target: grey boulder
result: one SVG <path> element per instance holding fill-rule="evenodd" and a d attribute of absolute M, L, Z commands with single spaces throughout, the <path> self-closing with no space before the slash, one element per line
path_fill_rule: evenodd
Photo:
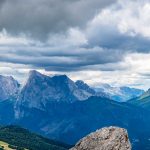
<path fill-rule="evenodd" d="M 122 128 L 114 127 L 110 126 L 112 127 L 106 127 L 96 131 L 88 135 L 79 141 L 75 146 L 69 150 L 131 150 L 131 145 L 129 140 L 128 135 L 126 130 Z"/>

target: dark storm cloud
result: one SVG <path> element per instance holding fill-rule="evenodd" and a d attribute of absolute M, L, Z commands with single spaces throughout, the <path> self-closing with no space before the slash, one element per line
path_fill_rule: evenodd
<path fill-rule="evenodd" d="M 85 0 L 28 0 L 24 1 L 20 0 L 6 0 L 1 3 L 0 16 L 0 29 L 5 28 L 7 33 L 2 35 L 2 43 L 0 39 L 0 62 L 25 65 L 34 68 L 40 68 L 53 71 L 65 71 L 90 70 L 112 71 L 126 69 L 126 66 L 118 65 L 121 61 L 123 62 L 126 55 L 136 52 L 148 52 L 150 45 L 149 38 L 145 37 L 141 34 L 136 33 L 133 35 L 127 32 L 123 32 L 119 27 L 122 16 L 120 12 L 128 12 L 128 8 L 124 7 L 118 7 L 118 3 L 115 3 L 113 7 L 109 7 L 103 12 L 99 12 L 100 9 L 112 4 L 115 0 Z M 27 34 L 32 37 L 25 37 L 25 43 L 23 38 L 18 38 L 15 34 Z M 74 27 L 74 28 L 69 29 L 69 27 Z M 79 26 L 78 28 L 73 26 Z M 13 35 L 9 35 L 10 32 Z M 44 41 L 43 39 L 48 39 Z"/>
<path fill-rule="evenodd" d="M 6 0 L 1 0 L 0 3 L 0 7 L 2 7 L 5 1 Z"/>
<path fill-rule="evenodd" d="M 85 25 L 89 19 L 93 18 L 101 9 L 111 4 L 117 0 L 104 0 L 106 1 L 100 0 L 47 0 L 24 0 L 26 1 L 20 0 L 1 0 L 0 3 L 0 29 L 1 29 L 5 28 L 9 33 L 16 34 L 24 33 L 35 38 L 39 39 L 46 39 L 48 35 L 53 33 L 60 32 L 64 32 L 70 27 L 79 26 L 81 27 Z"/>
<path fill-rule="evenodd" d="M 52 50 L 46 47 L 38 48 L 33 47 L 19 48 L 17 47 L 12 49 L 10 48 L 6 48 L 2 47 L 4 48 L 0 48 L 1 53 L 0 56 L 0 61 L 9 63 L 27 65 L 34 67 L 41 68 L 48 70 L 59 71 L 69 71 L 86 70 L 90 69 L 92 70 L 101 69 L 99 68 L 107 70 L 105 69 L 107 68 L 97 66 L 97 65 L 110 63 L 114 63 L 122 60 L 122 55 L 119 54 L 119 51 L 111 49 L 108 50 L 99 48 L 99 47 L 92 49 L 71 49 L 63 50 L 62 48 L 61 53 L 59 49 Z M 108 52 L 114 54 L 112 55 L 107 55 Z M 109 69 L 110 71 L 110 66 Z"/>
<path fill-rule="evenodd" d="M 108 28 L 108 31 L 105 27 L 104 30 L 103 28 L 99 34 L 94 34 L 94 36 L 90 37 L 88 42 L 89 46 L 89 47 L 93 47 L 98 46 L 108 49 L 120 49 L 120 51 L 136 52 L 140 52 L 145 53 L 150 52 L 150 39 L 142 36 L 140 35 L 133 36 L 129 36 L 125 34 L 122 34 L 116 30 L 115 29 L 111 31 Z"/>

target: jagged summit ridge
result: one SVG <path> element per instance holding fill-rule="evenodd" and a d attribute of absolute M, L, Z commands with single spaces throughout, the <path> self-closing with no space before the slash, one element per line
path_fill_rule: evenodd
<path fill-rule="evenodd" d="M 46 75 L 42 74 L 39 72 L 35 70 L 30 70 L 29 73 L 29 78 L 31 78 L 36 76 L 38 76 L 36 77 L 41 76 L 41 77 Z"/>
<path fill-rule="evenodd" d="M 102 91 L 97 91 L 89 86 L 89 85 L 80 80 L 79 80 L 75 82 L 65 75 L 57 75 L 51 76 L 45 75 L 35 70 L 33 70 L 29 72 L 29 74 L 28 79 L 26 83 L 21 90 L 21 91 L 18 96 L 17 103 L 17 105 L 26 107 L 31 108 L 35 108 L 43 110 L 47 109 L 47 105 L 52 102 L 65 102 L 72 103 L 76 101 L 78 101 L 87 100 L 89 97 L 94 96 L 102 97 L 106 97 L 110 99 L 110 95 Z"/>
<path fill-rule="evenodd" d="M 57 75 L 52 77 L 45 75 L 42 74 L 34 70 L 32 71 L 30 71 L 28 79 L 25 85 L 22 89 L 18 99 L 18 103 L 27 107 L 34 107 L 40 109 L 45 109 L 46 105 L 50 102 L 71 102 L 71 103 L 78 100 L 84 100 L 88 98 L 89 96 L 89 94 L 84 92 L 80 89 L 77 86 L 72 80 L 65 75 Z"/>
<path fill-rule="evenodd" d="M 81 80 L 77 80 L 75 83 L 80 90 L 81 90 L 90 96 L 94 96 L 105 97 L 110 98 L 109 95 L 101 91 L 97 91 L 92 88 L 87 84 L 83 81 Z"/>
<path fill-rule="evenodd" d="M 30 70 L 28 78 L 24 86 L 20 89 L 19 88 L 19 84 L 14 78 L 10 77 L 8 77 L 0 76 L 0 86 L 1 84 L 0 91 L 0 95 L 1 93 L 0 100 L 10 99 L 9 98 L 14 96 L 18 97 L 17 102 L 20 105 L 24 105 L 28 107 L 42 108 L 46 107 L 47 103 L 52 102 L 67 102 L 71 103 L 79 100 L 87 100 L 89 97 L 94 96 L 111 98 L 111 95 L 104 90 L 98 89 L 98 90 L 91 87 L 87 84 L 85 83 L 81 80 L 79 80 L 75 82 L 65 75 L 57 75 L 51 76 L 45 75 L 35 70 Z"/>

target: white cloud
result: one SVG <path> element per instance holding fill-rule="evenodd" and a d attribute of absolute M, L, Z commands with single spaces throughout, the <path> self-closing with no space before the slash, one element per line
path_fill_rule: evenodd
<path fill-rule="evenodd" d="M 116 11 L 111 11 L 110 14 L 111 14 L 110 17 L 115 16 L 117 18 L 112 21 L 116 21 L 117 26 L 121 33 L 126 34 L 128 34 L 132 36 L 134 33 L 134 37 L 136 35 L 141 35 L 145 37 L 150 37 L 150 5 L 149 1 L 145 0 L 141 1 L 137 0 L 133 1 L 128 1 L 122 0 L 124 1 L 120 1 L 118 5 L 120 5 L 121 9 L 119 9 Z M 117 15 L 118 13 L 118 17 Z"/>
<path fill-rule="evenodd" d="M 142 49 L 142 43 L 143 45 L 146 43 L 148 48 L 149 46 L 148 42 L 150 39 L 150 2 L 146 0 L 141 1 L 139 0 L 122 0 L 110 7 L 103 9 L 100 13 L 95 16 L 93 20 L 89 21 L 85 33 L 87 37 L 89 43 L 95 45 L 95 44 L 100 46 L 107 47 L 112 47 L 117 48 L 128 49 L 137 48 L 134 50 L 141 49 Z"/>
<path fill-rule="evenodd" d="M 108 83 L 119 86 L 124 85 L 128 85 L 145 88 L 150 87 L 149 72 L 150 68 L 148 64 L 150 64 L 150 48 L 149 50 L 150 44 L 150 2 L 146 0 L 141 1 L 137 0 L 132 1 L 126 0 L 121 0 L 113 5 L 104 9 L 95 15 L 93 19 L 89 20 L 86 26 L 81 28 L 78 27 L 70 28 L 64 33 L 49 34 L 49 40 L 42 42 L 43 41 L 33 40 L 23 33 L 17 36 L 12 36 L 4 29 L 0 34 L 0 73 L 13 75 L 22 80 L 30 69 L 36 69 L 48 74 L 55 73 L 57 74 L 62 73 L 68 75 L 75 80 L 81 79 L 92 85 L 97 85 L 101 82 L 104 83 Z"/>
<path fill-rule="evenodd" d="M 123 3 L 123 2 L 120 3 L 123 8 L 116 13 L 118 13 L 124 17 L 118 17 L 118 26 L 120 30 L 123 34 L 135 35 L 141 35 L 145 37 L 150 37 L 150 5 L 149 1 L 145 0 L 143 1 L 132 1 Z"/>

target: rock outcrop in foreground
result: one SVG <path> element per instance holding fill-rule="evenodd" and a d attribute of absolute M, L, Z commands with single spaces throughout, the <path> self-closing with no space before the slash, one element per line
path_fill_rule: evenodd
<path fill-rule="evenodd" d="M 131 150 L 131 145 L 129 140 L 128 137 L 127 131 L 125 129 L 116 127 L 109 127 L 107 128 L 103 128 L 95 132 L 90 134 L 82 139 L 71 149 L 69 150 Z"/>

